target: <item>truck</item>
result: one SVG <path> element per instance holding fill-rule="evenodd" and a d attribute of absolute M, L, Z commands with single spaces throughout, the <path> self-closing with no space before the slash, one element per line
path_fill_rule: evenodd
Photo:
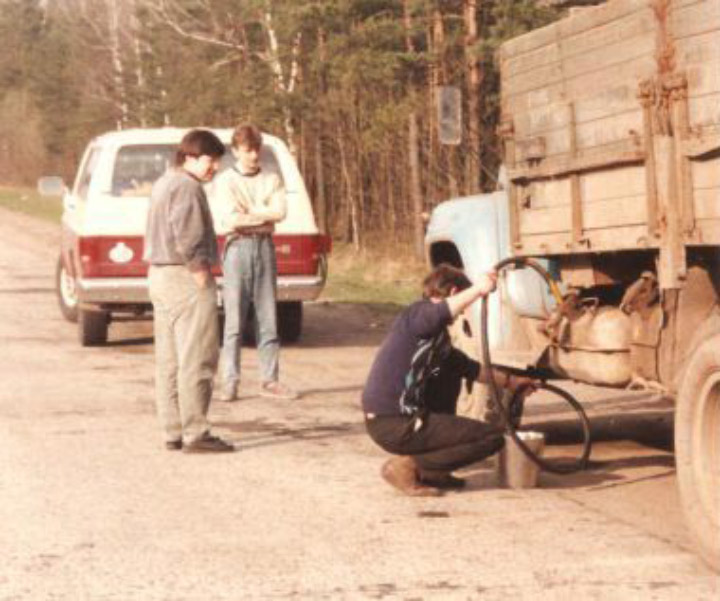
<path fill-rule="evenodd" d="M 62 234 L 55 275 L 56 293 L 60 311 L 65 319 L 77 324 L 79 341 L 82 346 L 97 346 L 107 343 L 109 326 L 114 322 L 152 318 L 147 281 L 148 264 L 143 260 L 143 241 L 150 194 L 153 182 L 172 165 L 176 149 L 188 128 L 164 127 L 120 130 L 100 135 L 90 141 L 80 162 L 74 184 L 69 189 L 58 176 L 42 178 L 38 185 L 42 193 L 63 195 Z M 316 299 L 323 289 L 327 274 L 327 257 L 331 244 L 330 238 L 319 232 L 308 192 L 295 160 L 285 143 L 275 136 L 264 134 L 260 158 L 262 169 L 278 172 L 284 182 L 289 210 L 286 219 L 279 223 L 274 234 L 278 268 L 277 314 L 279 335 L 286 342 L 295 342 L 302 333 L 303 302 Z M 232 128 L 212 130 L 228 148 L 220 169 L 228 168 L 234 160 L 230 147 Z M 217 206 L 213 186 L 209 183 L 207 190 L 211 210 L 216 218 Z M 222 286 L 222 272 L 219 265 L 214 270 L 220 290 Z M 218 243 L 222 253 L 226 236 L 219 235 Z"/>
<path fill-rule="evenodd" d="M 674 446 L 679 491 L 686 522 L 700 554 L 716 570 L 720 570 L 720 7 L 718 0 L 611 0 L 601 5 L 574 10 L 563 19 L 505 42 L 497 54 L 501 76 L 501 117 L 499 131 L 503 144 L 502 184 L 499 191 L 446 201 L 433 210 L 426 232 L 427 256 L 432 265 L 447 262 L 463 267 L 473 278 L 507 256 L 540 260 L 555 277 L 563 295 L 553 298 L 543 280 L 531 270 L 504 271 L 499 292 L 490 301 L 489 337 L 493 362 L 598 386 L 638 386 L 657 390 L 675 399 Z M 464 344 L 479 356 L 478 313 L 464 335 Z"/>

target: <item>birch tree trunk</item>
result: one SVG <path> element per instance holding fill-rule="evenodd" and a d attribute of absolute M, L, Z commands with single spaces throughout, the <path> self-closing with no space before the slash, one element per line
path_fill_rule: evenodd
<path fill-rule="evenodd" d="M 413 248 L 415 255 L 419 258 L 424 257 L 424 230 L 422 218 L 423 206 L 420 167 L 420 140 L 417 114 L 413 110 L 408 117 L 408 154 L 410 185 L 411 209 L 411 220 L 413 236 Z M 416 52 L 412 39 L 412 24 L 409 0 L 403 0 L 403 11 L 406 48 L 409 54 Z"/>
<path fill-rule="evenodd" d="M 480 105 L 482 77 L 480 60 L 477 55 L 478 29 L 477 17 L 478 7 L 478 0 L 465 0 L 463 5 L 465 29 L 464 50 L 465 54 L 467 97 L 467 143 L 465 183 L 465 190 L 468 195 L 480 191 L 480 171 L 481 151 L 480 126 L 481 120 Z"/>
<path fill-rule="evenodd" d="M 328 217 L 325 190 L 325 176 L 323 160 L 323 153 L 322 136 L 316 131 L 314 152 L 315 166 L 316 194 L 315 198 L 316 202 L 316 216 L 318 220 L 318 228 L 323 233 L 328 233 Z"/>
<path fill-rule="evenodd" d="M 411 188 L 412 208 L 413 249 L 417 258 L 422 259 L 424 255 L 424 229 L 422 217 L 423 207 L 420 173 L 419 146 L 419 133 L 416 114 L 412 113 L 409 117 L 408 126 L 408 146 Z"/>
<path fill-rule="evenodd" d="M 285 98 L 282 109 L 285 134 L 289 149 L 293 156 L 297 156 L 298 148 L 295 129 L 289 103 L 289 99 L 295 91 L 299 74 L 299 54 L 302 38 L 302 31 L 296 34 L 293 41 L 291 54 L 292 58 L 288 76 L 286 77 L 280 57 L 279 45 L 272 18 L 271 2 L 268 0 L 265 5 L 264 20 L 263 20 L 268 42 L 269 56 L 269 63 L 275 77 L 277 89 Z"/>
<path fill-rule="evenodd" d="M 146 100 L 148 97 L 148 88 L 143 65 L 143 56 L 146 49 L 141 37 L 141 25 L 138 17 L 136 0 L 130 0 L 129 5 L 131 24 L 130 28 L 135 58 L 135 76 L 138 93 L 138 122 L 141 127 L 148 127 Z"/>
<path fill-rule="evenodd" d="M 119 116 L 116 123 L 118 129 L 124 129 L 127 125 L 129 121 L 129 112 L 125 82 L 125 72 L 122 58 L 120 28 L 120 17 L 118 0 L 106 0 L 108 11 L 109 49 L 110 49 L 114 86 L 117 97 L 117 105 L 119 112 Z"/>

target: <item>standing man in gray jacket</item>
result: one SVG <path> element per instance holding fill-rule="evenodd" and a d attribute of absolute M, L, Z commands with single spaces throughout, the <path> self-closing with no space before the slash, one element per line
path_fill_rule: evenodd
<path fill-rule="evenodd" d="M 207 417 L 218 359 L 217 287 L 210 269 L 218 263 L 217 241 L 207 200 L 202 184 L 211 181 L 218 169 L 220 157 L 224 154 L 224 145 L 211 131 L 196 129 L 187 133 L 182 140 L 173 166 L 153 185 L 145 239 L 145 258 L 149 263 L 149 292 L 154 311 L 156 370 L 156 407 L 164 434 L 166 449 L 192 453 L 234 451 L 233 446 L 211 434 Z"/>

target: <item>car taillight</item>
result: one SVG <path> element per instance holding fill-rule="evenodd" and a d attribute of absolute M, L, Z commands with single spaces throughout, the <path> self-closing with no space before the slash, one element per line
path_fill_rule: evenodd
<path fill-rule="evenodd" d="M 98 238 L 90 237 L 86 238 L 79 238 L 78 243 L 78 253 L 81 275 L 85 277 L 93 275 L 92 274 L 94 266 L 98 263 L 100 251 L 100 244 Z"/>

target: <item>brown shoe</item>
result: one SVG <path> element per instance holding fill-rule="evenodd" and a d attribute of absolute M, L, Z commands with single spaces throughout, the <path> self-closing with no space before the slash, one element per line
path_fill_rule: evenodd
<path fill-rule="evenodd" d="M 233 452 L 236 450 L 233 445 L 209 433 L 205 433 L 202 437 L 192 442 L 183 444 L 182 449 L 182 453 L 224 453 Z"/>
<path fill-rule="evenodd" d="M 415 464 L 411 457 L 401 456 L 393 457 L 385 462 L 381 469 L 381 475 L 386 482 L 408 496 L 421 497 L 434 497 L 439 496 L 443 493 L 437 488 L 424 485 L 417 479 Z"/>
<path fill-rule="evenodd" d="M 179 440 L 170 440 L 165 442 L 165 446 L 167 450 L 175 451 L 176 450 L 181 450 L 183 446 L 182 440 L 177 439 Z"/>

